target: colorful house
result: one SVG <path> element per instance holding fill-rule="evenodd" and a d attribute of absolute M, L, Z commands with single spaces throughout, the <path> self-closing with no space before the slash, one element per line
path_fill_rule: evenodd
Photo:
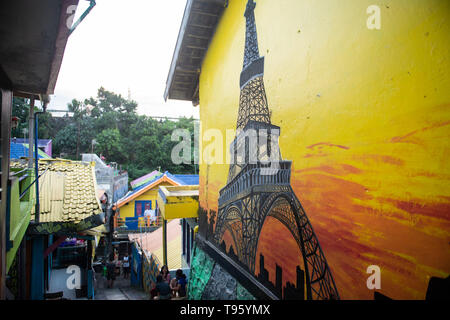
<path fill-rule="evenodd" d="M 448 286 L 450 271 L 449 245 L 450 239 L 450 173 L 448 143 L 450 136 L 450 62 L 449 58 L 450 6 L 448 1 L 388 1 L 378 4 L 371 1 L 352 1 L 345 6 L 339 1 L 264 1 L 242 0 L 206 2 L 198 0 L 188 0 L 168 76 L 164 98 L 190 101 L 200 107 L 200 189 L 199 233 L 196 237 L 189 289 L 191 299 L 261 298 L 266 299 L 373 299 L 383 295 L 395 299 L 422 299 L 440 296 L 435 287 Z M 234 284 L 233 290 L 222 290 L 227 279 Z"/>
<path fill-rule="evenodd" d="M 154 171 L 129 183 L 134 188 L 126 194 L 123 198 L 116 202 L 113 208 L 116 212 L 116 217 L 124 220 L 129 230 L 137 230 L 139 226 L 145 226 L 148 224 L 144 219 L 144 214 L 146 210 L 154 210 L 156 214 L 158 210 L 157 202 L 158 190 L 159 186 L 179 186 L 194 182 L 198 182 L 198 175 L 173 175 L 166 171 L 167 172 L 162 173 L 158 171 Z"/>

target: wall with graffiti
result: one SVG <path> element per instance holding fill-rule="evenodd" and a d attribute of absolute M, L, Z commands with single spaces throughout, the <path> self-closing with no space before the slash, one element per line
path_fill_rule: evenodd
<path fill-rule="evenodd" d="M 449 54 L 450 6 L 449 1 L 386 1 L 378 4 L 378 16 L 374 18 L 368 9 L 374 1 L 261 1 L 230 0 L 211 43 L 200 73 L 201 160 L 200 169 L 200 229 L 206 231 L 214 244 L 243 266 L 279 297 L 304 299 L 373 299 L 375 291 L 394 299 L 425 299 L 431 278 L 447 278 L 450 273 L 450 168 L 449 164 L 450 110 Z M 252 152 L 268 157 L 279 164 L 275 171 L 264 161 L 248 162 Z M 269 133 L 269 139 L 257 138 L 253 152 L 248 133 Z M 245 160 L 237 161 L 235 150 L 243 146 Z M 380 18 L 376 28 L 371 28 L 369 21 Z M 369 277 L 378 274 L 380 279 L 372 283 Z"/>
<path fill-rule="evenodd" d="M 121 174 L 121 175 L 113 177 L 113 203 L 117 202 L 118 200 L 124 196 L 128 191 L 128 174 Z"/>

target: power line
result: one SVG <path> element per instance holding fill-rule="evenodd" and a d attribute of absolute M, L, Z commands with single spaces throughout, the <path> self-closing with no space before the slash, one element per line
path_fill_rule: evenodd
<path fill-rule="evenodd" d="M 186 119 L 195 121 L 199 121 L 200 119 L 183 117 L 172 117 L 156 116 L 146 116 L 154 119 L 162 119 L 175 120 Z"/>
<path fill-rule="evenodd" d="M 65 110 L 48 109 L 47 109 L 46 111 L 49 112 L 64 113 L 74 113 L 73 111 Z"/>

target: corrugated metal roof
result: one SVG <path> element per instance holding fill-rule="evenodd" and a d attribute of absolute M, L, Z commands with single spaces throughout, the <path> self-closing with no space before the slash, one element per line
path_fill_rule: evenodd
<path fill-rule="evenodd" d="M 182 257 L 181 259 L 182 252 L 181 239 L 181 235 L 179 235 L 179 236 L 172 240 L 167 242 L 167 260 L 168 268 L 171 269 L 178 269 L 182 267 Z M 163 263 L 163 248 L 162 246 L 152 253 L 157 257 L 159 261 Z"/>
<path fill-rule="evenodd" d="M 174 177 L 178 180 L 182 181 L 183 183 L 183 185 L 198 185 L 199 183 L 199 175 L 195 175 L 179 174 L 175 174 Z"/>
<path fill-rule="evenodd" d="M 10 159 L 19 159 L 22 157 L 28 157 L 29 150 L 28 145 L 29 144 L 11 142 L 10 145 Z M 41 159 L 47 159 L 52 158 L 46 154 L 46 153 L 39 149 L 38 152 L 38 158 Z"/>
<path fill-rule="evenodd" d="M 52 139 L 38 139 L 38 147 L 45 147 L 49 144 L 52 143 Z M 17 143 L 28 144 L 28 139 L 20 138 L 12 138 L 12 140 L 11 142 Z"/>
<path fill-rule="evenodd" d="M 164 174 L 156 170 L 154 170 L 154 171 L 146 175 L 136 179 L 130 182 L 132 189 L 136 189 L 139 187 L 141 187 L 148 184 L 157 179 L 163 175 Z"/>
<path fill-rule="evenodd" d="M 180 223 L 180 219 L 173 219 L 167 223 L 167 239 L 168 261 L 168 265 L 169 269 L 176 269 L 181 268 L 182 243 L 181 239 L 182 231 Z M 163 246 L 162 236 L 163 238 L 162 227 L 153 232 L 141 234 L 138 233 L 134 234 L 129 234 L 128 237 L 131 241 L 136 241 L 142 244 L 142 248 L 147 251 L 156 255 L 159 261 L 163 262 L 162 246 Z"/>

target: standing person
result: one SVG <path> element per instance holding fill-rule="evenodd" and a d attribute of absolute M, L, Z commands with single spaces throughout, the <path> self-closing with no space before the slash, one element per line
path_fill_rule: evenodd
<path fill-rule="evenodd" d="M 156 209 L 154 210 L 152 210 L 150 214 L 150 223 L 153 225 L 157 225 L 157 218 Z"/>
<path fill-rule="evenodd" d="M 117 249 L 114 249 L 114 257 L 115 271 L 115 275 L 120 275 L 120 267 L 119 254 Z"/>
<path fill-rule="evenodd" d="M 116 276 L 115 274 L 116 264 L 115 264 L 112 256 L 111 256 L 106 266 L 107 279 L 108 283 L 107 286 L 108 288 L 112 288 L 114 283 L 115 277 Z"/>
<path fill-rule="evenodd" d="M 170 288 L 168 283 L 164 281 L 161 275 L 158 275 L 156 281 L 157 279 L 156 287 L 157 297 L 155 297 L 155 299 L 162 300 L 167 300 L 171 299 Z"/>
<path fill-rule="evenodd" d="M 148 227 L 150 226 L 151 212 L 153 211 L 149 208 L 147 208 L 144 212 L 144 214 L 145 226 Z"/>
<path fill-rule="evenodd" d="M 124 257 L 123 258 L 122 267 L 123 265 L 123 271 L 124 279 L 127 279 L 130 272 L 130 263 L 129 259 L 128 252 L 126 252 Z"/>
<path fill-rule="evenodd" d="M 170 283 L 170 279 L 171 277 L 167 266 L 165 265 L 161 268 L 161 272 L 160 273 L 163 279 L 163 281 L 167 282 L 168 284 Z"/>

